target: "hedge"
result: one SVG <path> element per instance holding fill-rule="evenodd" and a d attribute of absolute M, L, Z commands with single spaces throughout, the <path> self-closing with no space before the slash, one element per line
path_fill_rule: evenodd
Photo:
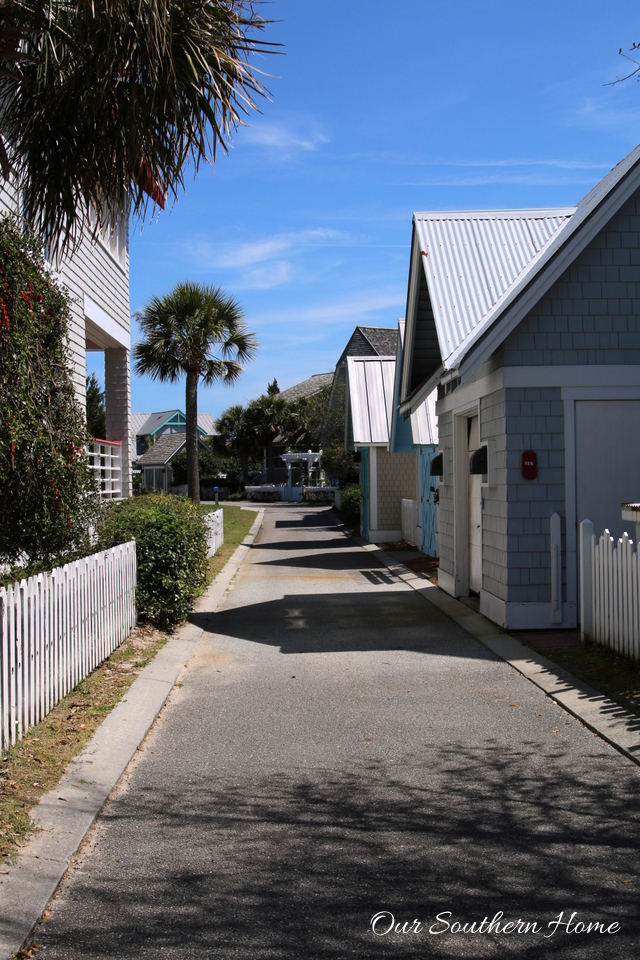
<path fill-rule="evenodd" d="M 107 505 L 100 524 L 100 545 L 103 550 L 135 538 L 137 546 L 137 584 L 136 601 L 140 615 L 162 628 L 168 628 L 184 620 L 191 609 L 198 591 L 206 581 L 207 567 L 207 540 L 203 511 L 189 499 L 161 494 L 156 494 Z"/>
<path fill-rule="evenodd" d="M 346 525 L 351 528 L 359 532 L 360 520 L 360 515 L 361 493 L 359 485 L 353 484 L 346 487 L 342 495 L 342 504 L 341 508 L 343 517 Z"/>

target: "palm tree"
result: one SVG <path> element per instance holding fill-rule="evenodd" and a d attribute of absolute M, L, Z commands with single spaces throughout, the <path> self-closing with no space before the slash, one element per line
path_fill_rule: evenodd
<path fill-rule="evenodd" d="M 247 415 L 247 411 L 241 404 L 230 406 L 215 422 L 217 434 L 213 439 L 213 450 L 223 456 L 234 456 L 239 460 L 242 470 L 243 484 L 248 484 L 250 479 L 249 470 L 249 460 L 255 457 L 257 445 L 255 433 Z"/>
<path fill-rule="evenodd" d="M 161 381 L 175 382 L 186 373 L 186 439 L 188 496 L 196 502 L 200 502 L 198 464 L 197 401 L 198 381 L 210 386 L 217 381 L 232 385 L 243 372 L 242 364 L 253 357 L 257 348 L 256 336 L 247 331 L 240 306 L 220 288 L 186 282 L 177 285 L 172 292 L 162 297 L 154 297 L 145 309 L 136 315 L 145 339 L 134 347 L 135 368 L 137 373 L 146 374 Z"/>
<path fill-rule="evenodd" d="M 266 451 L 267 467 L 267 475 L 266 480 L 269 484 L 274 482 L 274 442 L 279 438 L 286 442 L 301 425 L 299 408 L 294 404 L 288 402 L 278 394 L 264 395 L 250 403 L 247 409 L 247 417 L 252 427 L 255 436 Z"/>
<path fill-rule="evenodd" d="M 101 4 L 74 0 L 7 0 L 0 7 L 0 169 L 7 180 L 11 166 L 22 184 L 24 216 L 38 227 L 54 247 L 77 239 L 91 209 L 96 233 L 119 220 L 130 205 L 135 215 L 143 216 L 150 198 L 163 208 L 167 193 L 175 197 L 184 184 L 184 168 L 215 160 L 217 147 L 227 151 L 230 137 L 267 91 L 250 59 L 257 52 L 275 52 L 276 45 L 256 38 L 268 23 L 256 12 L 261 0 L 110 0 Z"/>

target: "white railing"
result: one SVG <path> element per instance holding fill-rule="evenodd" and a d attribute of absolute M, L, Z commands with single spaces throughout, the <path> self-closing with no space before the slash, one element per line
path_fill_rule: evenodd
<path fill-rule="evenodd" d="M 593 531 L 593 524 L 588 520 L 583 520 L 580 525 L 581 636 L 611 648 L 620 654 L 638 660 L 640 656 L 640 583 L 638 553 L 627 533 L 615 543 L 606 529 L 597 541 Z"/>
<path fill-rule="evenodd" d="M 417 532 L 417 501 L 412 499 L 401 499 L 402 534 L 403 540 L 413 544 L 418 543 Z"/>
<path fill-rule="evenodd" d="M 55 704 L 87 676 L 125 640 L 135 625 L 136 544 L 132 541 L 0 589 L 0 749 L 5 749 L 46 716 Z"/>
<path fill-rule="evenodd" d="M 87 451 L 89 462 L 96 476 L 100 497 L 107 499 L 121 499 L 122 495 L 121 447 L 121 441 L 110 441 L 95 439 L 88 442 Z"/>
<path fill-rule="evenodd" d="M 207 529 L 208 550 L 207 557 L 212 557 L 224 543 L 223 516 L 223 509 L 210 512 L 204 516 Z"/>

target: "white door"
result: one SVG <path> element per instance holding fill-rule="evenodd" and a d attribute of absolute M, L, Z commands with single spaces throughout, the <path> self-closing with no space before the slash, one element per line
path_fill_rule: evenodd
<path fill-rule="evenodd" d="M 479 594 L 482 586 L 482 560 L 481 499 L 481 475 L 469 475 L 468 495 L 469 539 L 469 587 L 471 591 Z M 469 455 L 480 447 L 479 430 L 479 418 L 475 416 L 468 419 L 468 449 Z"/>
<path fill-rule="evenodd" d="M 621 502 L 640 501 L 640 400 L 575 401 L 576 437 L 576 507 L 578 524 L 584 519 L 592 520 L 597 538 L 607 527 L 617 540 L 625 529 L 635 541 L 635 531 L 632 524 L 625 524 L 621 517 Z"/>

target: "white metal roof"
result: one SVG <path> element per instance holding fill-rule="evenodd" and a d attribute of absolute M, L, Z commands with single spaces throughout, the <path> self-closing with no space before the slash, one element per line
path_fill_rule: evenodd
<path fill-rule="evenodd" d="M 613 211 L 609 206 L 622 203 L 637 187 L 640 144 L 633 149 L 586 194 L 574 208 L 504 211 L 417 213 L 414 218 L 434 315 L 444 370 L 450 370 L 458 366 L 472 345 L 507 309 L 528 283 L 543 271 L 559 250 L 567 245 L 574 236 L 584 235 L 583 245 L 589 241 L 589 233 L 580 228 L 593 220 L 593 230 L 601 229 L 600 219 L 610 217 Z M 579 242 L 573 251 L 576 256 L 580 248 Z"/>
<path fill-rule="evenodd" d="M 499 311 L 502 303 L 515 283 L 532 270 L 550 242 L 569 222 L 576 208 L 564 208 L 556 210 L 543 210 L 415 213 L 414 220 L 435 321 L 441 355 L 445 369 L 454 367 L 469 338 L 490 323 Z"/>
<path fill-rule="evenodd" d="M 206 436 L 213 436 L 217 435 L 217 431 L 215 427 L 215 422 L 213 416 L 207 413 L 198 413 L 197 417 L 198 427 L 203 430 Z"/>
<path fill-rule="evenodd" d="M 353 432 L 353 442 L 355 446 L 385 445 L 389 443 L 393 412 L 394 378 L 396 361 L 394 357 L 347 357 L 349 403 Z"/>

